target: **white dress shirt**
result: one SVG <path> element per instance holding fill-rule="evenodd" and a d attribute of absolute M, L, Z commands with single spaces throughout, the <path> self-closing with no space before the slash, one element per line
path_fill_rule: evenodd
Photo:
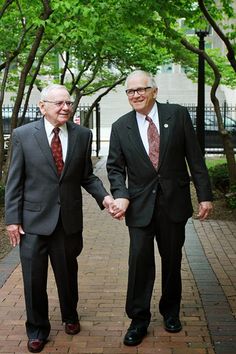
<path fill-rule="evenodd" d="M 65 162 L 67 152 L 68 140 L 68 136 L 67 125 L 65 124 L 59 127 L 60 128 L 59 137 L 61 142 L 62 148 L 63 161 Z M 53 131 L 54 127 L 55 128 L 45 117 L 44 120 L 46 133 L 48 140 L 50 148 L 51 146 L 51 141 L 54 134 Z"/>
<path fill-rule="evenodd" d="M 136 117 L 138 125 L 139 130 L 143 144 L 148 155 L 149 153 L 149 146 L 147 134 L 147 130 L 149 125 L 149 122 L 145 119 L 146 117 L 146 115 L 141 114 L 137 112 L 136 113 Z M 152 108 L 152 109 L 148 115 L 153 121 L 156 126 L 159 133 L 160 135 L 159 118 L 158 113 L 157 104 L 155 103 Z"/>

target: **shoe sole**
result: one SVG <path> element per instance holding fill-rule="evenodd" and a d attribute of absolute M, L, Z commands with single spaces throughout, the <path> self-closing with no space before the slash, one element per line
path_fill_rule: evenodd
<path fill-rule="evenodd" d="M 136 346 L 142 343 L 143 339 L 147 336 L 147 333 L 143 335 L 142 339 L 139 340 L 134 343 L 135 342 L 129 342 L 124 340 L 123 343 L 124 345 L 129 346 Z"/>
<path fill-rule="evenodd" d="M 181 331 L 182 329 L 182 327 L 177 329 L 174 329 L 172 330 L 165 327 L 164 328 L 165 330 L 170 333 L 177 333 Z"/>
<path fill-rule="evenodd" d="M 44 343 L 41 348 L 37 349 L 35 349 L 31 348 L 27 343 L 27 348 L 29 352 L 34 353 L 38 353 L 42 352 L 44 348 L 48 341 L 44 341 Z"/>
<path fill-rule="evenodd" d="M 134 343 L 127 342 L 123 341 L 123 344 L 127 346 L 136 346 L 140 344 L 141 344 L 143 339 L 139 341 Z"/>

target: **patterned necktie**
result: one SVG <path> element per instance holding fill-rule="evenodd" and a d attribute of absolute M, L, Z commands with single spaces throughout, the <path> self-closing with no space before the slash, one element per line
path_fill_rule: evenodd
<path fill-rule="evenodd" d="M 61 128 L 57 127 L 53 129 L 53 131 L 54 135 L 51 142 L 51 148 L 54 160 L 57 168 L 58 174 L 60 177 L 64 164 L 62 156 L 62 147 L 61 142 L 59 136 L 60 129 Z"/>
<path fill-rule="evenodd" d="M 156 126 L 150 117 L 146 116 L 146 120 L 149 122 L 149 126 L 147 132 L 148 141 L 149 145 L 149 157 L 155 169 L 157 168 L 159 159 L 159 153 L 160 141 L 160 137 Z"/>

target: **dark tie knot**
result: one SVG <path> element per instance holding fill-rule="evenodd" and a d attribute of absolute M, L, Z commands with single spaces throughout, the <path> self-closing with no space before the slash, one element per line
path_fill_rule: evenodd
<path fill-rule="evenodd" d="M 60 131 L 60 128 L 59 127 L 55 127 L 53 130 L 53 133 L 58 136 Z"/>
<path fill-rule="evenodd" d="M 145 119 L 150 123 L 153 123 L 153 120 L 148 116 L 147 115 Z"/>

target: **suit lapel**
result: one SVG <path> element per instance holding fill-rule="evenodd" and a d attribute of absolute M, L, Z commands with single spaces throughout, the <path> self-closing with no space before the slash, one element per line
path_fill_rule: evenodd
<path fill-rule="evenodd" d="M 34 135 L 38 145 L 43 154 L 48 161 L 49 165 L 53 169 L 54 173 L 58 176 L 56 167 L 47 138 L 43 118 L 39 121 L 35 122 L 35 130 Z M 78 131 L 76 131 L 74 125 L 69 122 L 67 122 L 68 138 L 68 142 L 67 153 L 65 161 L 63 170 L 61 175 L 60 178 L 62 178 L 66 171 L 70 162 L 71 158 L 72 158 L 76 140 L 78 135 Z"/>
<path fill-rule="evenodd" d="M 163 162 L 168 145 L 171 127 L 171 120 L 172 116 L 169 112 L 168 105 L 166 104 L 161 104 L 157 102 L 160 130 L 160 150 L 158 170 Z M 127 121 L 127 127 L 129 130 L 129 135 L 130 141 L 137 151 L 137 152 L 147 163 L 147 161 L 152 165 L 148 155 L 143 144 L 139 131 L 138 124 L 137 125 L 136 115 L 135 111 L 131 111 L 129 115 Z"/>
<path fill-rule="evenodd" d="M 131 111 L 129 115 L 127 121 L 127 127 L 129 130 L 128 135 L 131 143 L 137 151 L 137 154 L 142 158 L 146 161 L 144 162 L 150 161 L 149 157 L 146 151 L 141 138 L 137 122 L 136 117 L 136 113 L 135 111 Z"/>
<path fill-rule="evenodd" d="M 42 119 L 36 122 L 34 128 L 35 128 L 34 135 L 38 145 L 43 154 L 48 161 L 49 165 L 53 170 L 56 175 L 57 175 L 57 171 L 55 163 L 52 155 L 50 146 L 49 145 L 45 129 L 44 124 L 44 120 L 42 117 Z"/>
<path fill-rule="evenodd" d="M 168 111 L 168 105 L 166 104 L 161 104 L 157 102 L 159 120 L 160 130 L 160 147 L 159 160 L 158 169 L 160 168 L 162 163 L 164 159 L 165 154 L 167 150 L 170 135 L 171 127 L 171 120 L 172 116 L 171 115 Z"/>
<path fill-rule="evenodd" d="M 73 152 L 75 147 L 75 145 L 78 135 L 78 131 L 75 130 L 75 126 L 72 125 L 71 122 L 67 122 L 68 138 L 68 142 L 67 153 L 65 161 L 64 168 L 62 172 L 61 177 L 63 177 L 69 165 L 70 161 L 73 156 Z"/>

